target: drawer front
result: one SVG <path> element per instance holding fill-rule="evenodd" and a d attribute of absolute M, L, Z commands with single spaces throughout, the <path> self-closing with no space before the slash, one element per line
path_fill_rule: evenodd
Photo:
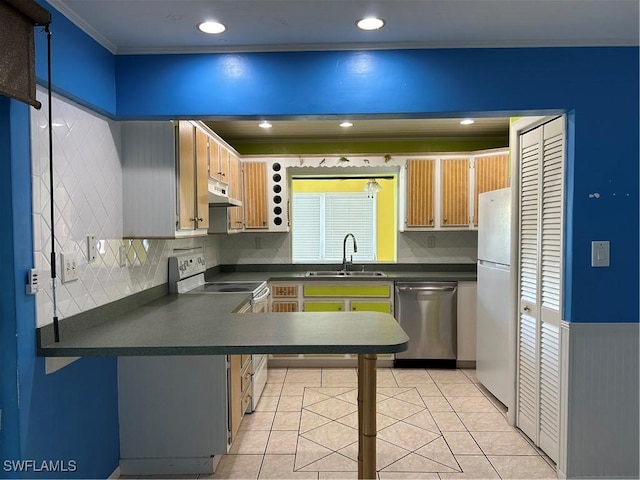
<path fill-rule="evenodd" d="M 274 298 L 293 298 L 297 297 L 298 293 L 298 285 L 272 285 L 271 289 L 271 293 Z"/>
<path fill-rule="evenodd" d="M 391 304 L 388 302 L 354 302 L 352 301 L 350 305 L 350 311 L 367 311 L 374 312 L 391 313 Z"/>
<path fill-rule="evenodd" d="M 368 285 L 364 286 L 358 285 L 304 285 L 303 292 L 305 297 L 374 297 L 389 298 L 391 295 L 391 287 L 388 285 Z"/>
<path fill-rule="evenodd" d="M 298 312 L 298 301 L 272 301 L 272 312 L 280 313 L 287 312 Z"/>
<path fill-rule="evenodd" d="M 344 302 L 304 302 L 304 312 L 323 312 L 344 311 Z"/>
<path fill-rule="evenodd" d="M 246 393 L 248 388 L 250 387 L 252 378 L 251 379 L 252 373 L 251 368 L 247 368 L 242 374 L 241 379 L 241 390 L 244 394 Z"/>

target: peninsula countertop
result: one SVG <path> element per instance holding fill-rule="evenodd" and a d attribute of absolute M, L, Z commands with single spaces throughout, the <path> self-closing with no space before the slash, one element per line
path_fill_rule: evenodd
<path fill-rule="evenodd" d="M 344 353 L 357 354 L 394 353 L 406 350 L 409 338 L 391 315 L 377 312 L 283 313 L 232 313 L 249 298 L 246 294 L 209 295 L 205 294 L 176 295 L 171 294 L 136 308 L 113 319 L 80 330 L 65 332 L 59 342 L 39 346 L 39 355 L 50 357 L 96 356 L 190 355 L 246 354 L 253 353 Z"/>

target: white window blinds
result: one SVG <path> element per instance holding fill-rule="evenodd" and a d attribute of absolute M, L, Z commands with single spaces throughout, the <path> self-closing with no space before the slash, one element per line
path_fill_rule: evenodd
<path fill-rule="evenodd" d="M 333 262 L 338 263 L 342 261 L 344 236 L 351 232 L 357 240 L 358 253 L 353 253 L 353 262 L 375 261 L 376 247 L 376 199 L 370 197 L 365 193 L 293 193 L 292 217 L 293 261 L 298 263 L 313 262 Z M 349 260 L 353 252 L 352 239 L 347 241 L 347 259 Z"/>

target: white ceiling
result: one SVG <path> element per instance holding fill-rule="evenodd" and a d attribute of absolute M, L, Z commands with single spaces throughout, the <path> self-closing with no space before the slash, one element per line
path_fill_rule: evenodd
<path fill-rule="evenodd" d="M 304 0 L 48 0 L 51 4 L 114 54 L 280 51 L 415 48 L 577 46 L 606 46 L 639 45 L 639 0 Z M 508 119 L 481 119 L 474 126 L 461 129 L 457 121 L 379 119 L 354 122 L 354 127 L 348 130 L 337 128 L 338 118 L 272 122 L 275 128 L 267 131 L 257 128 L 257 122 L 218 122 L 217 129 L 223 138 L 248 141 L 277 141 L 283 139 L 332 140 L 379 137 L 396 138 L 452 137 L 463 131 L 465 136 L 497 135 L 508 130 Z M 364 33 L 355 27 L 356 20 L 369 15 L 381 16 L 387 22 L 383 29 Z M 219 36 L 204 35 L 196 27 L 202 20 L 216 20 L 227 25 L 227 31 Z"/>
<path fill-rule="evenodd" d="M 51 4 L 115 54 L 205 51 L 209 52 L 384 48 L 485 47 L 638 45 L 639 0 L 329 0 L 49 0 Z M 363 32 L 354 27 L 357 20 L 372 14 L 386 19 L 385 27 L 377 31 Z M 217 36 L 205 35 L 197 30 L 196 24 L 204 20 L 216 20 L 227 25 L 227 32 Z"/>

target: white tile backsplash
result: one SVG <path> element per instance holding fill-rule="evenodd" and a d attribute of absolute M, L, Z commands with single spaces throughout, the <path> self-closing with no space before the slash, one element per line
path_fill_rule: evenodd
<path fill-rule="evenodd" d="M 111 121 L 64 98 L 53 95 L 53 116 L 54 180 L 56 253 L 76 252 L 78 260 L 78 281 L 61 284 L 59 272 L 56 290 L 58 317 L 62 318 L 82 312 L 167 282 L 168 275 L 167 260 L 176 249 L 203 248 L 208 265 L 213 266 L 219 263 L 218 245 L 220 240 L 216 237 L 170 240 L 123 240 L 123 187 L 120 155 L 120 127 L 118 122 Z M 36 305 L 37 327 L 52 323 L 53 310 L 50 256 L 51 248 L 49 188 L 48 105 L 45 92 L 39 88 L 37 97 L 43 104 L 42 110 L 31 109 L 32 180 L 34 239 L 34 264 L 41 274 L 43 289 L 37 294 Z M 96 235 L 99 245 L 97 259 L 88 263 L 86 235 Z M 120 267 L 119 251 L 123 246 L 127 254 L 127 267 Z"/>
<path fill-rule="evenodd" d="M 397 239 L 398 252 L 397 257 L 397 263 L 477 263 L 477 231 L 453 231 L 451 232 L 399 232 Z M 274 264 L 291 263 L 291 245 L 289 233 L 246 233 L 233 235 L 216 235 L 220 242 L 220 264 Z M 435 239 L 435 247 L 427 247 L 427 238 L 432 235 Z"/>

